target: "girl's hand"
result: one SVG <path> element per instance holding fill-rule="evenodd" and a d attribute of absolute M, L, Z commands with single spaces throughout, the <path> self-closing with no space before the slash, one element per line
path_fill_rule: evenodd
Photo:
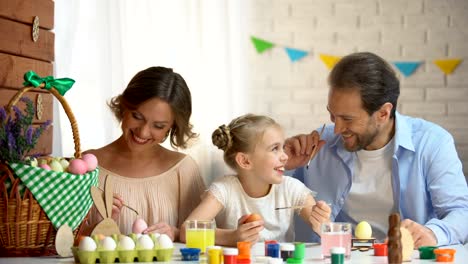
<path fill-rule="evenodd" d="M 171 239 L 173 241 L 178 238 L 179 230 L 179 229 L 166 223 L 162 222 L 155 224 L 150 226 L 146 229 L 143 232 L 143 234 L 155 233 L 164 234 L 168 235 Z"/>
<path fill-rule="evenodd" d="M 312 211 L 309 217 L 309 222 L 312 227 L 312 228 L 317 234 L 321 235 L 321 224 L 325 222 L 330 222 L 331 209 L 329 205 L 323 201 L 319 201 L 312 207 Z"/>
<path fill-rule="evenodd" d="M 124 204 L 123 199 L 119 194 L 114 193 L 113 199 L 112 214 L 112 219 L 117 222 L 119 218 L 121 210 Z"/>
<path fill-rule="evenodd" d="M 254 222 L 245 223 L 246 219 L 251 215 L 243 215 L 238 221 L 238 227 L 235 233 L 236 239 L 236 241 L 247 241 L 251 243 L 251 245 L 255 244 L 260 239 L 259 234 L 264 228 L 264 222 L 263 220 L 253 221 Z"/>

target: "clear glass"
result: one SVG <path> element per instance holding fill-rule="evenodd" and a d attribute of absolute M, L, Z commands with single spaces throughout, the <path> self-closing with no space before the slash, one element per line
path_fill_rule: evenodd
<path fill-rule="evenodd" d="M 205 254 L 207 246 L 215 246 L 215 231 L 216 227 L 215 220 L 188 220 L 185 222 L 186 234 L 186 248 L 198 248 L 202 251 L 200 252 Z"/>
<path fill-rule="evenodd" d="M 330 249 L 334 247 L 341 247 L 345 248 L 345 256 L 348 260 L 350 258 L 351 248 L 352 230 L 351 223 L 341 222 L 331 222 L 327 223 L 322 223 L 321 228 L 321 240 L 322 254 L 322 258 L 330 258 Z"/>

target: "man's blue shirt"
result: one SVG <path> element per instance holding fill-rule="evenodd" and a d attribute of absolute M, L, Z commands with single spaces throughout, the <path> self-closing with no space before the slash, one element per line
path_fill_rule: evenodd
<path fill-rule="evenodd" d="M 397 112 L 394 140 L 394 150 L 392 164 L 392 180 L 394 204 L 394 211 L 399 212 L 402 219 L 410 219 L 424 225 L 432 230 L 437 237 L 438 245 L 463 244 L 468 242 L 468 189 L 462 168 L 462 164 L 457 154 L 453 138 L 447 131 L 435 124 L 418 118 L 414 118 L 402 115 Z M 333 134 L 334 125 L 327 127 L 322 136 L 326 143 L 312 161 L 308 170 L 304 166 L 295 170 L 293 176 L 301 180 L 311 189 L 318 192 L 317 200 L 323 200 L 332 204 L 332 221 L 357 223 L 342 208 L 351 188 L 354 165 L 356 157 L 355 153 L 347 151 L 343 145 L 341 136 Z M 304 232 L 303 228 L 296 228 L 296 234 Z M 319 238 L 315 235 L 313 241 Z"/>

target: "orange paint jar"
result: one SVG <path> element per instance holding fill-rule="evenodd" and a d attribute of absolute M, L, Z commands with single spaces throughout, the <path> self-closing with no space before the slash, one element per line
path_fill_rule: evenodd
<path fill-rule="evenodd" d="M 456 250 L 454 249 L 442 248 L 444 249 L 438 248 L 440 249 L 434 249 L 434 251 L 436 258 L 436 262 L 453 262 L 455 257 Z"/>

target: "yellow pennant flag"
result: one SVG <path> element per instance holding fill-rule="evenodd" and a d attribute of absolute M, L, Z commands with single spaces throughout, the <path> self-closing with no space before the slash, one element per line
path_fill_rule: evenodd
<path fill-rule="evenodd" d="M 440 70 L 447 74 L 447 75 L 452 73 L 459 64 L 461 61 L 461 59 L 445 59 L 441 60 L 435 60 L 434 63 L 436 65 L 440 68 Z"/>
<path fill-rule="evenodd" d="M 334 56 L 323 54 L 319 54 L 320 58 L 330 71 L 333 68 L 337 62 L 342 58 L 338 56 Z"/>

